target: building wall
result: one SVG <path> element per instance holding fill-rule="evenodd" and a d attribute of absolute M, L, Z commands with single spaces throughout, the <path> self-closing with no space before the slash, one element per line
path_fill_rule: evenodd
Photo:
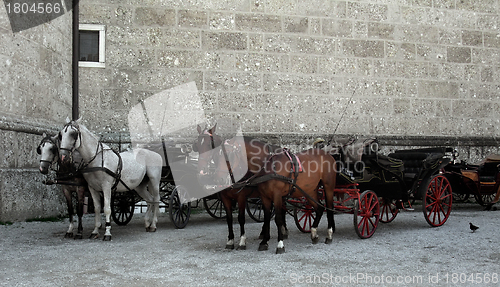
<path fill-rule="evenodd" d="M 82 114 L 94 129 L 127 129 L 126 112 L 139 101 L 157 92 L 195 79 L 207 112 L 213 122 L 225 119 L 242 125 L 244 131 L 257 134 L 290 134 L 297 135 L 332 134 L 341 118 L 336 134 L 347 134 L 387 136 L 430 136 L 491 138 L 500 135 L 499 115 L 500 71 L 499 1 L 424 0 L 332 1 L 315 0 L 311 1 L 283 0 L 275 1 L 242 0 L 220 1 L 113 1 L 81 0 L 81 22 L 105 24 L 107 32 L 106 69 L 81 68 Z"/>
<path fill-rule="evenodd" d="M 66 14 L 47 23 L 15 33 L 12 30 L 3 1 L 0 0 L 0 193 L 0 222 L 23 220 L 28 218 L 57 216 L 64 213 L 62 193 L 57 187 L 48 187 L 42 184 L 43 177 L 38 170 L 38 157 L 36 150 L 43 132 L 54 132 L 62 126 L 66 117 L 71 115 L 71 13 Z"/>

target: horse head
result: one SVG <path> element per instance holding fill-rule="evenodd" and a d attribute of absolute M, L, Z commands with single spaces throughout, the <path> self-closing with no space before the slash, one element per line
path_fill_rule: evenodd
<path fill-rule="evenodd" d="M 53 137 L 43 134 L 43 138 L 37 148 L 37 153 L 41 155 L 39 171 L 43 174 L 47 174 L 50 166 L 58 160 L 58 154 L 57 137 Z"/>
<path fill-rule="evenodd" d="M 79 125 L 77 121 L 69 121 L 63 128 L 59 133 L 59 137 L 61 154 L 61 162 L 65 162 L 69 161 L 74 150 L 78 149 L 81 144 L 81 134 Z"/>
<path fill-rule="evenodd" d="M 222 144 L 222 138 L 215 134 L 216 125 L 210 129 L 203 129 L 198 125 L 197 129 L 199 134 L 197 139 L 194 145 L 193 144 L 193 149 L 199 153 L 198 166 L 198 171 L 200 175 L 204 176 L 209 173 L 209 166 L 213 159 L 214 155 L 214 150 Z"/>

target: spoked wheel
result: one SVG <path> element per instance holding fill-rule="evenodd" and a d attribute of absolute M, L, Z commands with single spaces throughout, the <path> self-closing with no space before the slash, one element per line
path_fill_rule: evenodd
<path fill-rule="evenodd" d="M 372 191 L 367 190 L 363 192 L 360 196 L 359 203 L 355 205 L 354 212 L 354 224 L 355 230 L 359 237 L 363 239 L 369 238 L 375 233 L 380 217 L 380 204 L 377 195 Z"/>
<path fill-rule="evenodd" d="M 250 218 L 257 222 L 264 222 L 264 207 L 261 198 L 247 198 L 246 211 Z M 272 206 L 271 209 L 271 219 L 274 215 L 274 206 Z"/>
<path fill-rule="evenodd" d="M 396 200 L 392 200 L 383 198 L 380 198 L 380 210 L 381 208 L 380 217 L 380 222 L 385 223 L 389 223 L 393 221 L 396 217 L 399 211 L 396 206 Z"/>
<path fill-rule="evenodd" d="M 217 194 L 207 197 L 203 198 L 203 203 L 206 210 L 209 215 L 214 218 L 218 219 L 222 219 L 226 217 L 226 213 L 223 202 L 222 201 L 218 192 Z"/>
<path fill-rule="evenodd" d="M 297 227 L 301 232 L 306 233 L 310 233 L 311 231 L 311 227 L 314 221 L 315 217 L 315 212 L 311 204 L 304 204 L 302 207 L 294 206 L 293 215 L 295 223 Z"/>
<path fill-rule="evenodd" d="M 123 226 L 128 224 L 131 220 L 133 216 L 135 207 L 135 194 L 132 192 L 115 193 L 112 194 L 111 201 L 111 215 L 114 222 L 118 225 Z"/>
<path fill-rule="evenodd" d="M 179 185 L 172 191 L 169 200 L 169 213 L 171 221 L 174 223 L 175 227 L 180 229 L 184 228 L 187 224 L 189 220 L 190 214 L 191 204 L 190 202 L 182 204 L 180 200 L 179 193 L 185 193 L 183 186 Z"/>
<path fill-rule="evenodd" d="M 452 194 L 453 196 L 453 201 L 456 202 L 464 202 L 469 198 L 470 194 L 466 193 L 460 194 L 454 193 Z"/>
<path fill-rule="evenodd" d="M 435 227 L 443 225 L 447 220 L 451 211 L 452 201 L 452 197 L 453 199 L 451 184 L 445 176 L 441 175 L 435 175 L 431 180 L 429 184 L 426 192 L 423 198 L 423 210 L 424 216 L 426 220 L 431 226 Z"/>
<path fill-rule="evenodd" d="M 486 206 L 492 202 L 493 202 L 494 199 L 496 194 L 494 193 L 492 194 L 474 194 L 475 199 L 477 203 L 483 206 Z"/>

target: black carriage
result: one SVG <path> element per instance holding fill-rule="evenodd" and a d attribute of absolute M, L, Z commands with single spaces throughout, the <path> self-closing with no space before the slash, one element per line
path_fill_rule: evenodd
<path fill-rule="evenodd" d="M 477 203 L 483 206 L 491 205 L 495 196 L 500 188 L 500 155 L 492 154 L 487 157 L 478 164 L 469 164 L 463 160 L 459 162 L 456 160 L 444 167 L 444 175 L 449 181 L 452 187 L 454 200 L 461 202 L 466 201 L 470 196 L 474 196 Z M 456 153 L 454 157 L 458 156 Z"/>
<path fill-rule="evenodd" d="M 451 161 L 450 156 L 453 150 L 449 148 L 434 148 L 399 150 L 387 156 L 380 153 L 378 144 L 375 139 L 368 139 L 360 142 L 350 140 L 335 147 L 329 152 L 336 158 L 338 166 L 337 185 L 335 192 L 335 212 L 354 213 L 354 224 L 356 232 L 360 238 L 368 238 L 373 235 L 379 222 L 388 223 L 394 220 L 405 202 L 413 203 L 417 200 L 422 200 L 422 211 L 428 224 L 434 227 L 443 225 L 448 218 L 451 211 L 452 199 L 452 189 L 447 177 L 439 172 Z M 313 217 L 313 211 L 305 199 L 301 202 L 291 202 L 294 206 L 293 214 L 297 227 L 303 232 L 309 232 Z"/>

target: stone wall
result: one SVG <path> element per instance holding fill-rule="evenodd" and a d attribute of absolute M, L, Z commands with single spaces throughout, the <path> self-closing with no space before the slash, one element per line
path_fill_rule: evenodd
<path fill-rule="evenodd" d="M 338 127 L 336 134 L 398 138 L 427 137 L 431 146 L 433 136 L 454 139 L 477 138 L 475 145 L 482 145 L 482 138 L 490 142 L 500 135 L 500 118 L 497 113 L 500 106 L 500 33 L 500 1 L 447 0 L 443 1 L 384 0 L 370 1 L 303 1 L 289 0 L 271 1 L 249 0 L 214 1 L 141 1 L 81 0 L 81 23 L 106 24 L 106 68 L 81 68 L 81 113 L 90 127 L 97 131 L 115 130 L 127 133 L 127 112 L 142 99 L 161 91 L 194 80 L 200 93 L 209 123 L 221 122 L 241 125 L 244 132 L 265 136 L 293 135 L 300 140 L 316 135 L 330 135 Z"/>
<path fill-rule="evenodd" d="M 23 220 L 30 218 L 57 216 L 65 213 L 62 194 L 58 187 L 47 187 L 41 183 L 43 178 L 38 170 L 38 158 L 36 148 L 43 132 L 54 132 L 61 127 L 65 118 L 71 114 L 71 12 L 42 25 L 13 33 L 4 3 L 0 0 L 0 194 L 0 222 Z"/>

